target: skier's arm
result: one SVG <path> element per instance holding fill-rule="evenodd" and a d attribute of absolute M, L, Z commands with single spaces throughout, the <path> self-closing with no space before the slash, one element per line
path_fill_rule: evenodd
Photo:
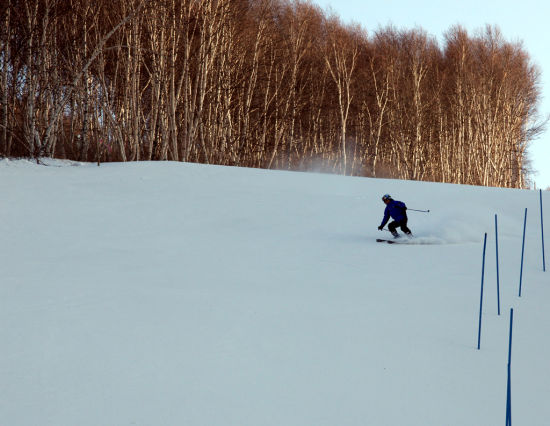
<path fill-rule="evenodd" d="M 382 221 L 380 225 L 380 228 L 383 228 L 386 224 L 388 221 L 390 216 L 388 208 L 386 208 L 384 212 L 384 216 Z"/>

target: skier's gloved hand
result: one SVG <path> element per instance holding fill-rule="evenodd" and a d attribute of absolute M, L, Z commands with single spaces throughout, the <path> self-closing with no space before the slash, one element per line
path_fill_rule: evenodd
<path fill-rule="evenodd" d="M 378 229 L 379 230 L 381 231 L 383 228 L 383 226 L 379 226 Z"/>

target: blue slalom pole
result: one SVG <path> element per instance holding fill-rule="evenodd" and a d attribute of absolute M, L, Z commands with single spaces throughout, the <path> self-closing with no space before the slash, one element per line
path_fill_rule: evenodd
<path fill-rule="evenodd" d="M 513 317 L 513 307 L 510 310 L 510 317 L 509 340 L 509 347 L 508 360 L 507 371 L 508 375 L 507 380 L 507 392 L 506 413 L 506 426 L 512 426 L 511 411 L 511 361 L 512 339 Z"/>
<path fill-rule="evenodd" d="M 478 341 L 477 348 L 479 351 L 480 347 L 481 332 L 482 316 L 483 294 L 484 279 L 485 259 L 486 245 L 487 237 L 487 233 L 485 233 L 484 238 L 483 254 L 482 263 L 481 289 L 480 302 L 479 318 L 478 337 Z"/>
<path fill-rule="evenodd" d="M 500 298 L 499 277 L 499 262 L 498 241 L 498 231 L 497 214 L 495 214 L 495 234 L 496 256 L 496 267 L 497 289 L 497 310 L 499 317 L 500 315 Z"/>
<path fill-rule="evenodd" d="M 541 229 L 542 247 L 542 251 L 543 267 L 543 271 L 545 271 L 545 256 L 544 239 L 544 235 L 543 218 L 543 214 L 542 195 L 542 191 L 541 189 L 539 190 L 540 196 L 540 205 L 541 225 Z"/>
<path fill-rule="evenodd" d="M 512 425 L 511 418 L 511 372 L 510 364 L 508 364 L 507 371 L 507 397 L 506 418 L 506 426 L 510 426 Z"/>
<path fill-rule="evenodd" d="M 527 212 L 527 208 L 525 208 L 524 224 L 523 233 L 522 249 L 521 260 L 520 274 L 519 293 L 519 297 L 521 297 L 522 285 L 522 277 L 524 258 L 524 254 L 525 238 L 526 226 Z"/>

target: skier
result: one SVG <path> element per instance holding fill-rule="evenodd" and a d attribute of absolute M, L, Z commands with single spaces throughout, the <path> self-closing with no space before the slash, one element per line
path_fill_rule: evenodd
<path fill-rule="evenodd" d="M 389 194 L 385 194 L 382 198 L 382 200 L 386 205 L 382 222 L 378 229 L 382 230 L 390 217 L 394 220 L 388 224 L 388 228 L 394 237 L 397 238 L 400 236 L 396 230 L 399 226 L 405 234 L 410 237 L 412 236 L 411 230 L 407 226 L 407 222 L 408 220 L 406 212 L 407 208 L 404 202 L 394 200 Z"/>

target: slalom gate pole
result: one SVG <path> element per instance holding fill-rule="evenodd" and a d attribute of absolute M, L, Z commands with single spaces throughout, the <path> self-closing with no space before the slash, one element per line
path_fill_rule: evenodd
<path fill-rule="evenodd" d="M 484 278 L 485 260 L 486 245 L 487 237 L 487 233 L 485 233 L 484 238 L 483 252 L 482 265 L 481 287 L 480 304 L 479 315 L 478 338 L 477 348 L 479 351 L 480 347 L 481 333 L 482 315 L 483 295 Z"/>
<path fill-rule="evenodd" d="M 527 212 L 527 208 L 525 208 L 524 225 L 523 231 L 522 250 L 521 259 L 520 274 L 519 293 L 519 297 L 521 297 L 522 285 L 522 275 L 523 271 L 524 255 L 525 238 L 526 226 Z"/>
<path fill-rule="evenodd" d="M 510 310 L 510 317 L 509 340 L 509 351 L 508 355 L 507 376 L 507 391 L 506 412 L 506 426 L 512 426 L 511 411 L 511 361 L 512 339 L 513 317 L 513 307 Z"/>
<path fill-rule="evenodd" d="M 499 274 L 499 262 L 498 241 L 498 229 L 497 214 L 495 214 L 495 236 L 496 258 L 496 267 L 497 289 L 497 310 L 499 317 L 500 315 L 500 295 Z"/>
<path fill-rule="evenodd" d="M 544 240 L 544 236 L 543 217 L 543 213 L 542 194 L 542 189 L 539 190 L 540 194 L 540 205 L 541 225 L 541 229 L 542 249 L 542 253 L 543 267 L 543 271 L 545 271 L 545 255 Z"/>
<path fill-rule="evenodd" d="M 420 210 L 407 208 L 408 211 L 414 211 L 419 212 L 428 213 L 431 211 L 429 210 Z"/>
<path fill-rule="evenodd" d="M 508 363 L 507 372 L 507 393 L 506 414 L 506 425 L 504 426 L 511 426 L 511 378 L 510 380 L 511 373 L 511 369 L 509 364 Z"/>

